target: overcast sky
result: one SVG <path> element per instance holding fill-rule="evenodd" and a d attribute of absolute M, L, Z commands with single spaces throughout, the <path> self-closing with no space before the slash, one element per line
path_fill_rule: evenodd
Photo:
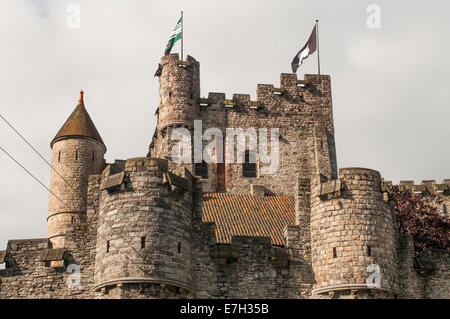
<path fill-rule="evenodd" d="M 385 179 L 394 181 L 414 179 L 418 183 L 423 179 L 449 179 L 450 95 L 448 78 L 450 74 L 449 1 L 300 1 L 233 1 L 142 1 L 92 1 L 0 0 L 0 114 L 7 118 L 50 161 L 51 155 L 50 142 L 76 105 L 80 89 L 85 90 L 85 104 L 108 149 L 106 156 L 107 161 L 146 155 L 156 123 L 154 113 L 158 103 L 158 81 L 153 76 L 172 29 L 184 9 L 184 51 L 200 62 L 201 94 L 206 97 L 209 92 L 224 92 L 229 99 L 233 93 L 247 93 L 255 100 L 257 83 L 279 85 L 279 74 L 290 72 L 290 62 L 309 37 L 316 17 L 320 20 L 321 73 L 331 75 L 333 99 L 335 131 L 339 167 L 360 166 L 379 170 Z M 5 249 L 8 239 L 45 237 L 48 200 L 48 192 L 4 154 L 0 152 L 0 250 Z M 0 145 L 20 161 L 45 184 L 49 185 L 49 167 L 35 154 L 0 119 Z M 373 3 L 381 7 L 381 28 L 367 28 L 368 6 Z M 69 4 L 80 5 L 81 28 L 68 28 Z M 312 55 L 298 71 L 299 79 L 306 73 L 316 73 L 316 60 Z M 180 52 L 178 43 L 172 52 Z"/>

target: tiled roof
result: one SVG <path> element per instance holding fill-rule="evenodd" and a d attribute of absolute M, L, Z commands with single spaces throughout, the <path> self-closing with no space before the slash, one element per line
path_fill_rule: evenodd
<path fill-rule="evenodd" d="M 222 243 L 230 243 L 233 236 L 246 236 L 269 237 L 271 238 L 272 245 L 285 245 L 285 240 L 283 236 L 283 230 L 285 226 L 294 224 L 295 216 L 295 206 L 294 197 L 286 196 L 270 196 L 258 197 L 247 194 L 205 193 L 203 196 L 203 211 L 202 222 L 216 222 L 216 241 Z"/>
<path fill-rule="evenodd" d="M 85 107 L 82 96 L 84 95 L 80 91 L 80 100 L 77 106 L 52 141 L 51 147 L 55 141 L 62 138 L 71 137 L 78 137 L 82 136 L 91 138 L 96 140 L 104 145 L 104 143 Z"/>

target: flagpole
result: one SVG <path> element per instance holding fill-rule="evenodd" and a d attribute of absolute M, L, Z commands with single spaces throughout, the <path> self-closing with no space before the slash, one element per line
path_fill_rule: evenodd
<path fill-rule="evenodd" d="M 318 69 L 318 73 L 320 76 L 320 58 L 319 41 L 319 20 L 316 20 L 316 30 L 317 46 L 317 55 Z"/>
<path fill-rule="evenodd" d="M 183 61 L 183 37 L 184 39 L 183 24 L 184 21 L 183 16 L 183 11 L 181 11 L 181 61 Z"/>

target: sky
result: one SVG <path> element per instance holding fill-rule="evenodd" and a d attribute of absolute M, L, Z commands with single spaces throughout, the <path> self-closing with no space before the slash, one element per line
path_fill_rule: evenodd
<path fill-rule="evenodd" d="M 231 99 L 234 92 L 248 94 L 255 100 L 257 83 L 279 85 L 280 73 L 289 73 L 292 59 L 309 37 L 315 20 L 319 19 L 321 72 L 331 75 L 338 167 L 365 167 L 378 170 L 387 181 L 436 179 L 438 183 L 449 177 L 450 95 L 448 88 L 450 70 L 449 1 L 375 1 L 227 0 L 165 1 L 111 0 L 82 1 L 48 0 L 0 0 L 0 112 L 50 162 L 51 156 L 50 142 L 76 106 L 80 89 L 84 90 L 85 104 L 108 149 L 106 156 L 107 162 L 146 155 L 156 123 L 154 113 L 159 102 L 158 79 L 153 76 L 165 48 L 168 38 L 180 15 L 184 10 L 184 52 L 200 61 L 201 95 L 207 97 L 209 92 L 223 92 Z M 49 193 L 1 151 L 0 153 L 0 250 L 5 249 L 8 239 L 45 238 Z M 41 181 L 49 186 L 50 168 L 0 119 L 0 146 L 10 153 Z M 317 72 L 316 55 L 312 55 L 298 70 L 298 78 Z M 179 42 L 171 52 L 180 52 Z"/>

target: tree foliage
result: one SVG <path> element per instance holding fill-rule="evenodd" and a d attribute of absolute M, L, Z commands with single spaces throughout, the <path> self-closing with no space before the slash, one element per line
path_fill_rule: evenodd
<path fill-rule="evenodd" d="M 450 217 L 439 214 L 438 210 L 435 204 L 439 204 L 442 202 L 437 195 L 424 196 L 420 194 L 416 194 L 409 190 L 400 190 L 398 186 L 391 186 L 390 191 L 392 196 L 392 200 L 397 216 L 397 225 L 400 233 L 411 235 L 413 237 L 416 254 L 417 253 L 428 248 L 450 249 Z"/>

